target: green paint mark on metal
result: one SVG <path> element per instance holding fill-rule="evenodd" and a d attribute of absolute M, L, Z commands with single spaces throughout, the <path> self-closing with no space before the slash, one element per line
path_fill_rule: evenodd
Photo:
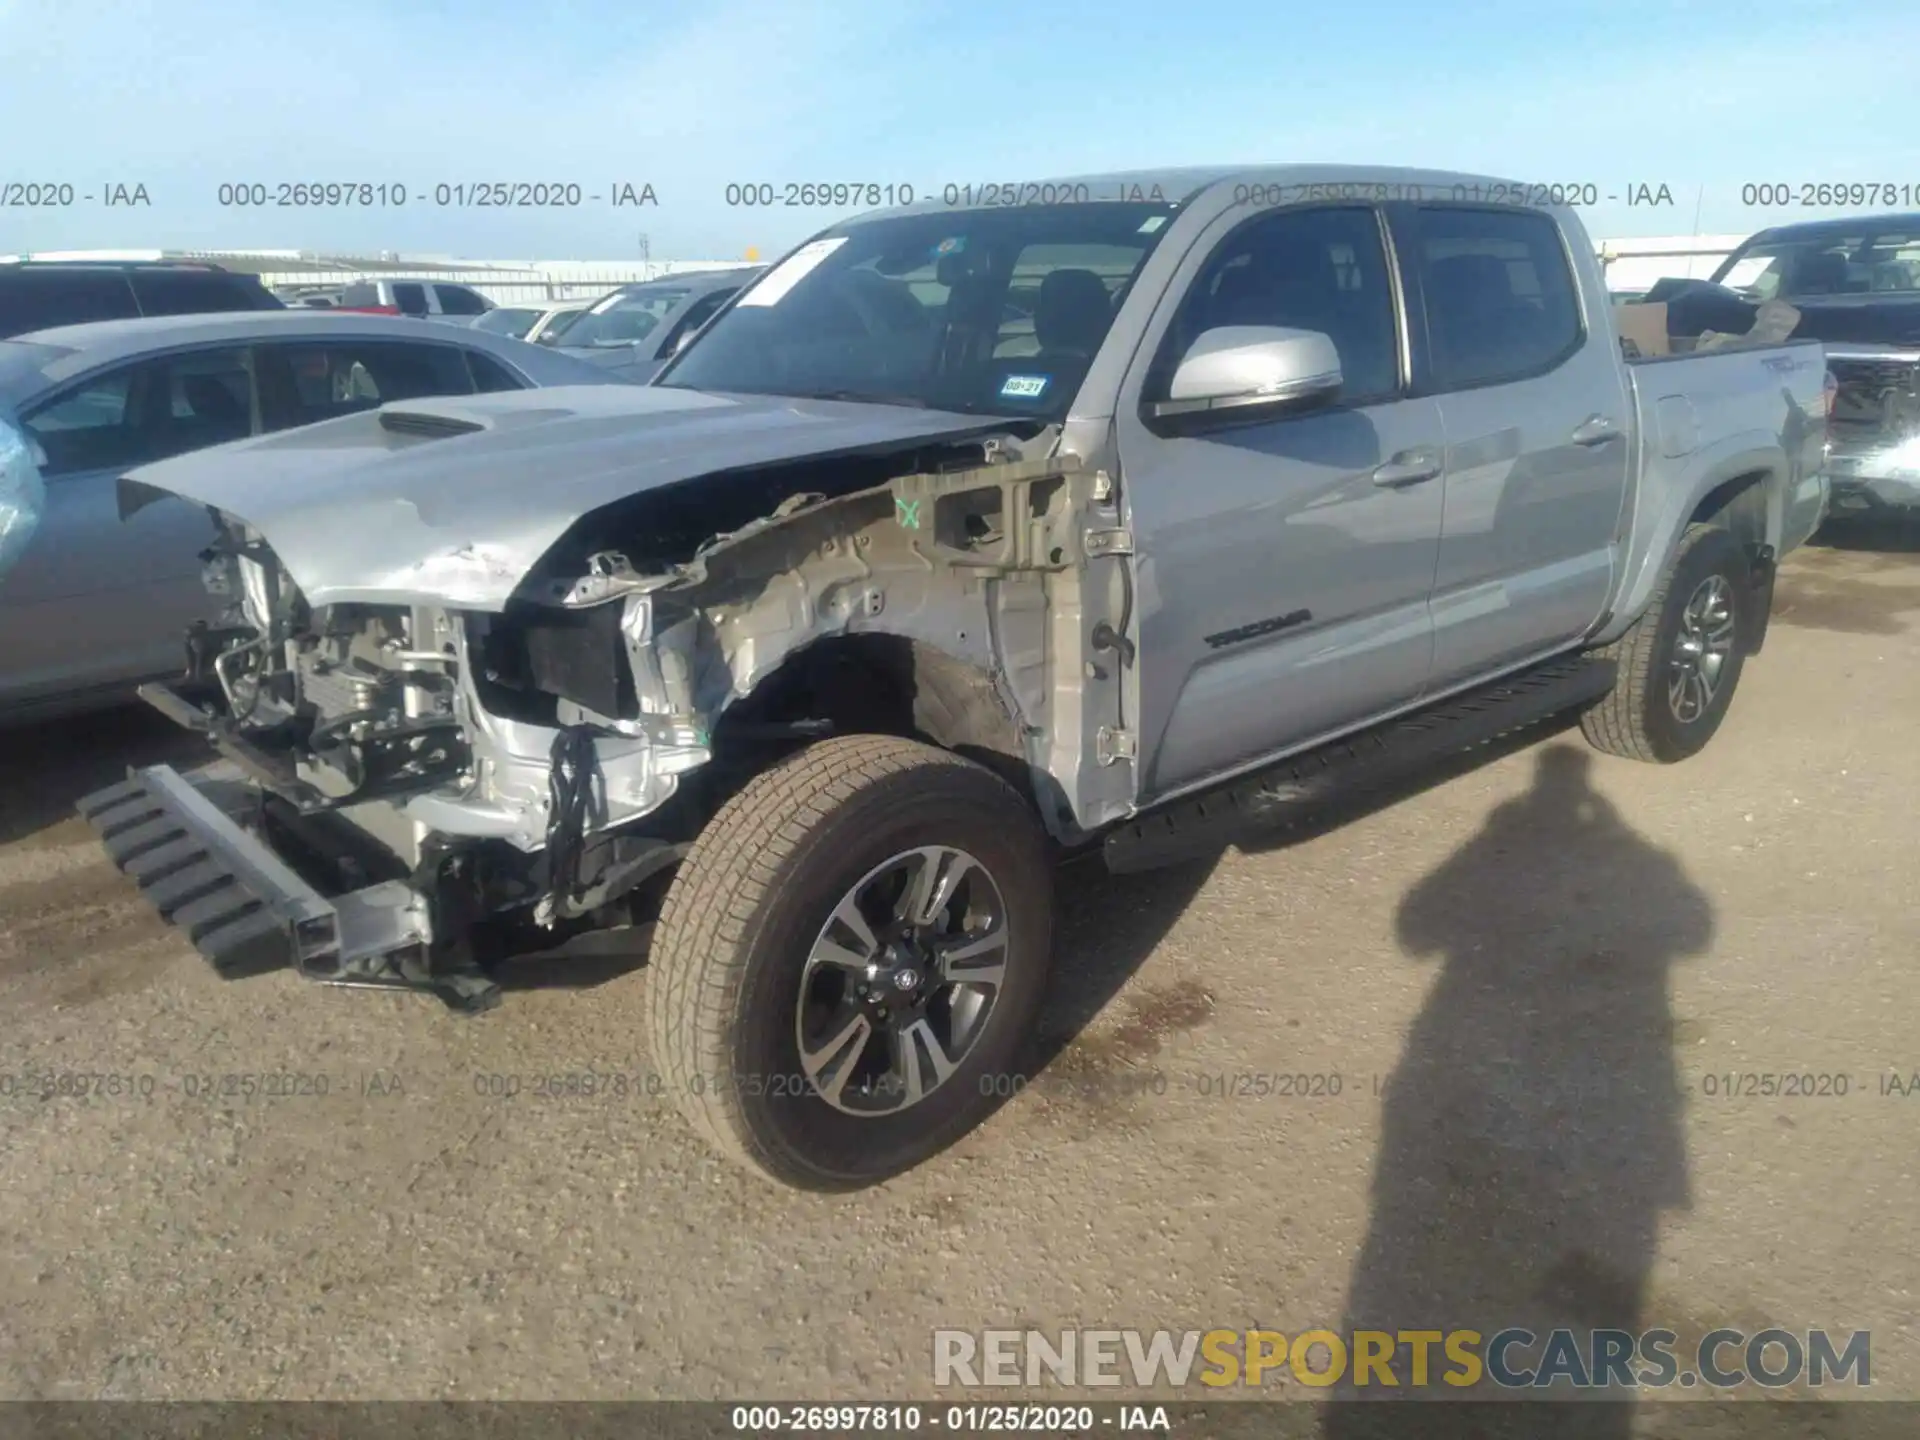
<path fill-rule="evenodd" d="M 898 513 L 898 521 L 904 528 L 919 529 L 921 524 L 919 516 L 921 501 L 917 499 L 910 501 L 896 496 L 896 505 Z"/>

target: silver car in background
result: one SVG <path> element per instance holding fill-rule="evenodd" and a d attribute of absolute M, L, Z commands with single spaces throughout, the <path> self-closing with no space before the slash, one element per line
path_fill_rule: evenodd
<path fill-rule="evenodd" d="M 551 305 L 499 306 L 469 321 L 473 328 L 531 343 L 557 344 L 560 335 L 574 319 L 597 302 L 576 300 Z"/>
<path fill-rule="evenodd" d="M 745 266 L 720 270 L 683 273 L 622 287 L 601 299 L 568 326 L 555 348 L 613 371 L 616 378 L 633 383 L 649 382 L 675 352 L 740 290 L 763 272 L 764 267 Z"/>
<path fill-rule="evenodd" d="M 215 534 L 205 510 L 177 499 L 146 506 L 121 521 L 117 480 L 134 466 L 243 438 L 281 431 L 403 399 L 615 382 L 618 377 L 555 352 L 467 327 L 423 326 L 411 319 L 294 309 L 92 323 L 35 332 L 0 343 L 0 421 L 24 434 L 45 484 L 44 506 L 35 535 L 0 584 L 0 721 L 44 717 L 118 702 L 140 681 L 182 669 L 182 631 L 213 610 L 201 581 L 199 554 Z"/>

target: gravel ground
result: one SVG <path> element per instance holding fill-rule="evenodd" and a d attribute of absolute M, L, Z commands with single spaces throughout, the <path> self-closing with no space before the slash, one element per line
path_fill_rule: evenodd
<path fill-rule="evenodd" d="M 935 1327 L 1307 1328 L 1344 1322 L 1605 1324 L 1872 1329 L 1875 1392 L 1920 1398 L 1915 1190 L 1920 1099 L 1883 1091 L 1917 1071 L 1913 814 L 1920 783 L 1920 555 L 1885 547 L 1804 550 L 1783 572 L 1774 628 L 1713 747 L 1680 769 L 1608 760 L 1564 732 L 1291 844 L 1122 881 L 1085 866 L 1067 874 L 1044 1076 L 946 1156 L 879 1190 L 837 1200 L 773 1190 L 712 1160 L 648 1083 L 639 1016 L 645 972 L 562 965 L 471 1022 L 420 998 L 318 988 L 284 975 L 224 984 L 146 909 L 70 813 L 72 799 L 138 760 L 196 758 L 194 746 L 134 712 L 0 738 L 0 1077 L 83 1071 L 125 1077 L 123 1093 L 49 1099 L 10 1079 L 0 1110 L 0 1398 L 822 1398 L 931 1396 Z M 1742 1093 L 1745 1074 L 1826 1076 L 1806 1098 Z M 296 1094 L 222 1095 L 221 1076 L 293 1075 Z M 538 1096 L 540 1077 L 599 1075 L 595 1096 Z M 1259 1095 L 1270 1075 L 1308 1076 L 1307 1095 Z"/>

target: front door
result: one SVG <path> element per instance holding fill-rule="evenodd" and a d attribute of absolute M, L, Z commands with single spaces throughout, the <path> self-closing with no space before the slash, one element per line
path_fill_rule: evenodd
<path fill-rule="evenodd" d="M 1359 723 L 1417 698 L 1429 678 L 1432 642 L 1428 602 L 1440 533 L 1443 430 L 1437 401 L 1408 396 L 1391 276 L 1379 213 L 1365 206 L 1287 208 L 1222 217 L 1183 268 L 1186 288 L 1165 333 L 1123 388 L 1117 423 L 1119 460 L 1136 548 L 1142 803 Z M 1163 397 L 1178 360 L 1203 332 L 1223 326 L 1284 326 L 1325 332 L 1339 351 L 1344 384 L 1336 400 L 1300 414 L 1275 412 L 1173 433 L 1141 413 L 1141 403 Z"/>

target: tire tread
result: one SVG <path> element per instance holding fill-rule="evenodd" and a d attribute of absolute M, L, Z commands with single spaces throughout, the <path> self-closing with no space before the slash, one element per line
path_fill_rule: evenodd
<path fill-rule="evenodd" d="M 696 1132 L 724 1157 L 780 1180 L 795 1180 L 781 1157 L 769 1152 L 748 1125 L 739 1093 L 732 1086 L 691 1088 L 688 1080 L 730 1071 L 731 1031 L 747 969 L 753 926 L 799 851 L 830 816 L 877 782 L 910 771 L 952 767 L 1002 785 L 1017 802 L 1017 794 L 989 772 L 962 757 L 921 742 L 882 735 L 858 735 L 821 740 L 767 770 L 732 797 L 700 832 L 668 893 L 653 941 L 642 1010 L 654 1063 Z"/>
<path fill-rule="evenodd" d="M 1580 725 L 1585 740 L 1601 752 L 1646 763 L 1667 763 L 1648 728 L 1649 709 L 1656 699 L 1661 656 L 1660 631 L 1671 587 L 1695 548 L 1725 531 L 1709 523 L 1695 523 L 1685 532 L 1643 613 L 1620 638 L 1594 654 L 1615 661 L 1618 675 L 1613 690 L 1581 714 Z"/>

